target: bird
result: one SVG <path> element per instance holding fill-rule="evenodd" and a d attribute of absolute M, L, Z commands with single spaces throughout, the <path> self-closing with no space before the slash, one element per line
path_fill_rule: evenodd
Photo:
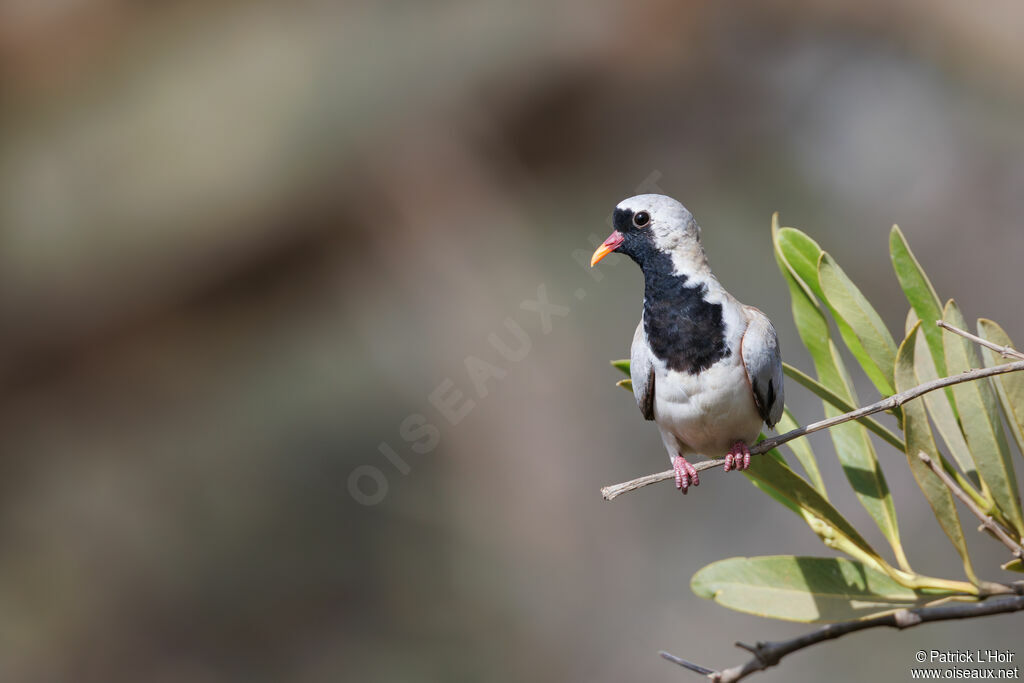
<path fill-rule="evenodd" d="M 645 419 L 656 423 L 674 470 L 676 487 L 684 493 L 700 483 L 698 472 L 686 457 L 697 454 L 725 458 L 724 470 L 744 471 L 751 465 L 750 445 L 758 436 L 764 424 L 774 428 L 783 414 L 784 398 L 782 360 L 776 331 L 768 317 L 754 306 L 744 305 L 728 293 L 711 270 L 701 239 L 701 229 L 688 208 L 673 198 L 658 194 L 642 194 L 620 201 L 612 215 L 613 233 L 593 252 L 591 268 L 612 252 L 625 254 L 642 269 L 645 284 L 642 314 L 631 345 L 631 375 L 634 398 Z"/>

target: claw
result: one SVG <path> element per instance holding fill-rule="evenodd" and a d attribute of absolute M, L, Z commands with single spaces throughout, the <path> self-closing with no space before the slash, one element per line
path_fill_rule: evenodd
<path fill-rule="evenodd" d="M 751 460 L 751 456 L 749 448 L 745 442 L 737 441 L 733 445 L 730 451 L 726 454 L 723 469 L 727 472 L 732 470 L 743 471 L 750 467 Z"/>
<path fill-rule="evenodd" d="M 675 479 L 676 487 L 686 495 L 690 486 L 698 486 L 700 483 L 698 470 L 684 458 L 678 455 L 672 457 L 672 463 L 675 474 Z"/>

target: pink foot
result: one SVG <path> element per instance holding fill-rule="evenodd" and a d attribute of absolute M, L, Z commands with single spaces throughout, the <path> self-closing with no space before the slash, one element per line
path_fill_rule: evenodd
<path fill-rule="evenodd" d="M 677 488 L 686 494 L 690 485 L 698 486 L 700 482 L 698 471 L 683 457 L 677 455 L 672 457 L 672 464 L 675 475 L 675 483 Z"/>
<path fill-rule="evenodd" d="M 751 461 L 751 455 L 750 450 L 746 443 L 738 440 L 732 447 L 729 453 L 726 454 L 725 459 L 724 471 L 728 472 L 733 469 L 740 471 L 748 469 Z"/>

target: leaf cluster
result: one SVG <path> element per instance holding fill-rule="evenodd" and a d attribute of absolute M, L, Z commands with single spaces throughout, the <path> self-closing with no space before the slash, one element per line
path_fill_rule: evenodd
<path fill-rule="evenodd" d="M 830 501 L 820 472 L 818 456 L 804 436 L 785 443 L 791 462 L 777 448 L 754 460 L 746 474 L 755 486 L 801 518 L 825 545 L 848 557 L 765 556 L 728 558 L 708 565 L 693 575 L 693 592 L 733 609 L 780 619 L 810 622 L 829 622 L 856 619 L 948 599 L 979 600 L 1006 590 L 1004 585 L 979 579 L 968 551 L 960 513 L 951 490 L 920 456 L 937 463 L 983 514 L 1018 544 L 1024 535 L 1024 519 L 1010 446 L 1003 425 L 1004 420 L 1020 452 L 1024 452 L 1024 373 L 1007 373 L 995 377 L 960 383 L 893 409 L 895 431 L 870 416 L 833 427 L 829 432 L 838 460 L 857 498 L 889 545 L 885 552 L 873 547 Z M 834 258 L 806 234 L 794 228 L 779 227 L 777 214 L 771 224 L 774 255 L 791 297 L 792 313 L 800 339 L 810 354 L 813 370 L 806 372 L 785 364 L 786 377 L 820 397 L 827 417 L 849 412 L 860 404 L 840 344 L 845 347 L 882 398 L 981 365 L 975 345 L 963 337 L 944 332 L 935 322 L 941 319 L 962 330 L 967 325 L 954 299 L 942 302 L 899 228 L 894 225 L 888 241 L 892 266 L 909 308 L 904 331 L 895 338 L 870 302 Z M 965 580 L 932 577 L 914 570 L 903 548 L 896 511 L 871 433 L 884 444 L 883 458 L 902 454 L 941 529 L 962 559 Z M 977 335 L 1000 347 L 1013 347 L 1008 335 L 994 321 L 978 319 Z M 798 420 L 787 409 L 778 427 L 782 432 L 797 428 Z M 982 348 L 985 366 L 1009 362 L 998 353 Z M 1002 566 L 1007 571 L 1024 571 L 1018 557 Z M 613 363 L 628 375 L 628 360 Z M 629 379 L 618 382 L 629 389 Z"/>

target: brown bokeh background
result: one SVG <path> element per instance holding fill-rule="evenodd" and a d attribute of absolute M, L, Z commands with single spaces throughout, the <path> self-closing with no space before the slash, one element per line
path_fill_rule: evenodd
<path fill-rule="evenodd" d="M 737 476 L 713 473 L 686 499 L 664 484 L 607 504 L 598 487 L 666 467 L 666 455 L 606 360 L 627 355 L 643 292 L 639 271 L 621 259 L 591 271 L 577 260 L 608 232 L 606 220 L 619 199 L 655 187 L 684 201 L 700 220 L 713 267 L 730 291 L 774 318 L 789 362 L 808 368 L 770 250 L 769 216 L 806 230 L 839 259 L 897 332 L 907 311 L 886 255 L 889 226 L 900 223 L 943 298 L 956 296 L 969 318 L 991 316 L 1024 340 L 1020 265 L 1024 252 L 1024 7 L 1010 0 L 974 5 L 953 0 L 728 3 L 618 2 L 427 3 L 37 0 L 0 2 L 0 675 L 3 681 L 678 681 L 693 676 L 657 658 L 661 647 L 715 668 L 743 660 L 731 642 L 784 638 L 808 628 L 730 612 L 689 592 L 689 576 L 710 561 L 736 555 L 829 554 L 799 520 Z M 891 633 L 874 631 L 798 654 L 759 680 L 907 680 L 917 649 L 1021 648 L 1020 619 L 1006 616 Z M 930 573 L 960 579 L 961 571 L 898 454 L 879 444 L 911 562 Z M 873 541 L 883 544 L 849 490 L 827 437 L 814 439 L 832 498 Z M 998 578 L 999 548 L 968 529 L 985 576 Z M 505 360 L 488 335 L 514 345 L 508 318 L 530 338 L 522 360 Z M 803 422 L 821 415 L 819 403 L 791 385 L 787 401 Z M 547 333 L 529 305 L 540 289 L 560 310 Z M 468 413 L 454 426 L 429 398 L 437 389 Z M 477 386 L 466 370 L 467 357 L 501 375 Z M 435 429 L 418 450 L 404 439 L 402 426 Z"/>

